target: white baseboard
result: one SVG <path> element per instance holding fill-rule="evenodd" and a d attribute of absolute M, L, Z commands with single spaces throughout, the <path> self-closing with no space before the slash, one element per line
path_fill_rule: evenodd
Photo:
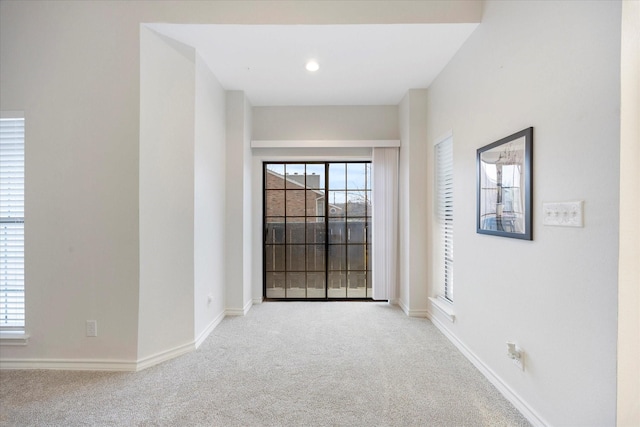
<path fill-rule="evenodd" d="M 450 331 L 446 328 L 444 324 L 436 317 L 432 313 L 428 312 L 428 317 L 437 329 L 441 331 L 458 349 L 498 390 L 505 398 L 515 406 L 532 425 L 539 427 L 549 426 L 550 424 L 543 419 L 534 409 L 511 388 L 491 369 L 476 355 Z"/>
<path fill-rule="evenodd" d="M 38 369 L 49 370 L 96 371 L 127 371 L 131 372 L 139 370 L 135 361 L 92 360 L 64 359 L 4 359 L 0 361 L 0 369 L 5 370 L 34 370 Z"/>
<path fill-rule="evenodd" d="M 142 359 L 138 359 L 137 364 L 136 370 L 139 371 L 158 364 L 165 361 L 175 358 L 179 356 L 190 352 L 196 349 L 195 341 L 164 351 L 160 352 L 154 355 L 146 357 Z"/>
<path fill-rule="evenodd" d="M 225 317 L 225 312 L 223 311 L 214 319 L 212 321 L 198 336 L 195 341 L 195 348 L 197 349 L 211 333 L 220 323 Z"/>
<path fill-rule="evenodd" d="M 407 316 L 411 317 L 426 318 L 428 317 L 428 310 L 426 309 L 416 310 L 412 310 L 407 307 L 402 301 L 403 300 L 398 299 L 397 301 L 399 306 Z"/>
<path fill-rule="evenodd" d="M 244 311 L 243 315 L 246 315 L 249 311 L 251 308 L 253 304 L 253 300 L 248 300 L 243 309 Z"/>
<path fill-rule="evenodd" d="M 428 317 L 428 312 L 426 309 L 423 309 L 419 310 L 409 310 L 407 314 L 409 317 L 426 318 Z"/>
<path fill-rule="evenodd" d="M 397 304 L 401 309 L 408 317 L 409 314 L 409 310 L 407 306 L 405 305 L 401 299 L 398 299 L 397 302 Z"/>
<path fill-rule="evenodd" d="M 225 318 L 225 313 L 221 312 L 207 327 L 198 337 L 194 342 L 189 343 L 134 361 L 100 360 L 58 359 L 4 359 L 0 360 L 0 370 L 31 370 L 35 369 L 54 370 L 97 371 L 126 371 L 133 372 L 142 370 L 190 352 L 198 348 L 210 334 L 220 323 Z"/>
<path fill-rule="evenodd" d="M 262 304 L 263 302 L 263 298 L 261 297 L 259 298 L 254 298 L 252 302 L 253 302 L 254 305 L 258 304 Z"/>
<path fill-rule="evenodd" d="M 190 343 L 165 351 L 161 352 L 137 361 L 92 360 L 72 359 L 2 359 L 0 362 L 0 369 L 11 369 L 30 370 L 34 369 L 53 370 L 92 371 L 128 371 L 132 372 L 139 371 L 195 350 L 195 343 Z"/>
<path fill-rule="evenodd" d="M 225 310 L 225 314 L 229 316 L 243 316 L 247 314 L 251 307 L 253 303 L 253 300 L 249 300 L 245 305 L 243 308 L 228 308 Z"/>

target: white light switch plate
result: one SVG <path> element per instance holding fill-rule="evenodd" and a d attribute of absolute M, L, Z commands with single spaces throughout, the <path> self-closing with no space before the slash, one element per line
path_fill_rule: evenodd
<path fill-rule="evenodd" d="M 550 226 L 577 227 L 583 227 L 583 201 L 572 201 L 570 202 L 543 203 L 543 224 Z"/>

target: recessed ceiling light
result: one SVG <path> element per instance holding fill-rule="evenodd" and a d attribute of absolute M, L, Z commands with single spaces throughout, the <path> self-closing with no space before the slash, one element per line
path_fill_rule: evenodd
<path fill-rule="evenodd" d="M 309 60 L 306 64 L 306 68 L 308 71 L 313 72 L 317 71 L 319 69 L 319 65 L 317 61 L 313 60 Z"/>

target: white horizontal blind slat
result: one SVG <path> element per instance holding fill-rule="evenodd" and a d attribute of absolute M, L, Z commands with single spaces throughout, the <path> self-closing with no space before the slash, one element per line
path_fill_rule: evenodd
<path fill-rule="evenodd" d="M 24 118 L 0 118 L 0 125 L 0 330 L 19 330 L 24 328 L 25 322 L 24 276 L 24 177 L 25 173 L 24 130 Z"/>
<path fill-rule="evenodd" d="M 435 149 L 436 153 L 436 171 L 437 211 L 440 227 L 441 243 L 443 248 L 444 258 L 444 295 L 446 299 L 453 301 L 453 199 L 453 146 L 452 139 L 449 138 L 436 145 Z"/>

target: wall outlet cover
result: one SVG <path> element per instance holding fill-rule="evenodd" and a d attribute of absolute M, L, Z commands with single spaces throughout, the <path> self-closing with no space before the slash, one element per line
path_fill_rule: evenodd
<path fill-rule="evenodd" d="M 97 321 L 95 320 L 87 320 L 86 323 L 86 336 L 89 337 L 97 337 Z"/>

